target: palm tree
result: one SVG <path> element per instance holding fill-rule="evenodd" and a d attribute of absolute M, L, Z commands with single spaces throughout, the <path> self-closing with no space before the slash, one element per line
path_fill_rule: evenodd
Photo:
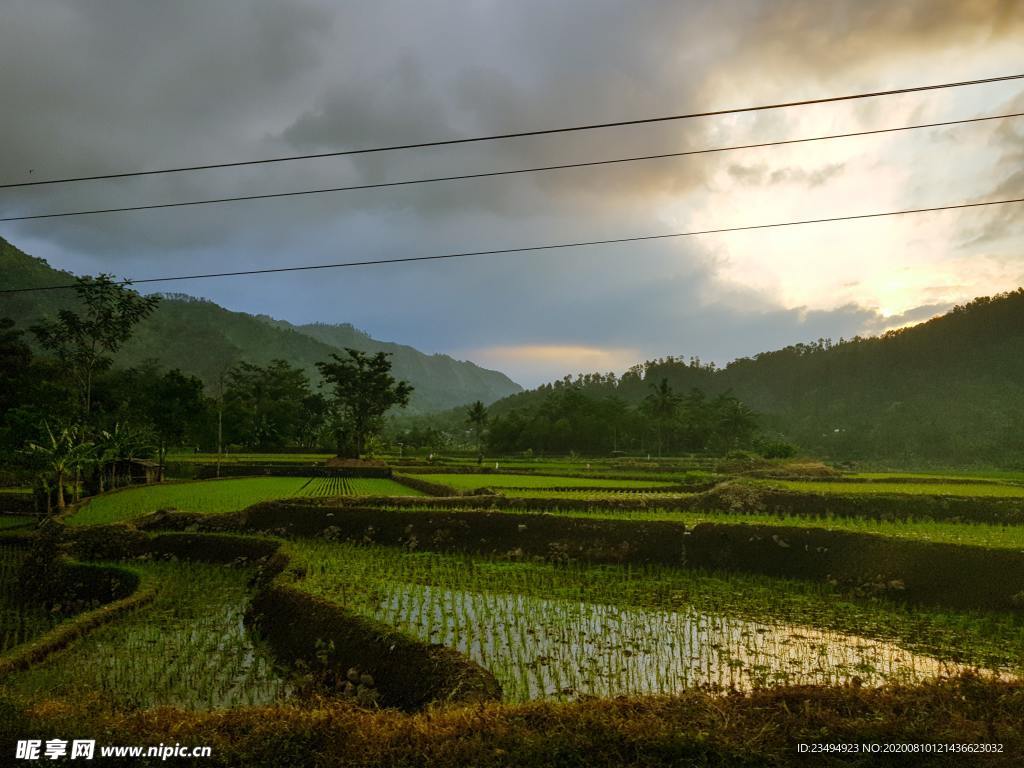
<path fill-rule="evenodd" d="M 70 474 L 79 470 L 84 465 L 93 460 L 93 444 L 84 441 L 81 427 L 77 425 L 63 428 L 55 434 L 49 424 L 45 423 L 47 441 L 42 443 L 28 442 L 27 451 L 40 457 L 48 470 L 54 478 L 56 486 L 58 510 L 63 511 L 66 507 L 64 495 L 64 480 Z M 75 494 L 77 498 L 77 488 Z"/>
<path fill-rule="evenodd" d="M 750 440 L 757 426 L 756 414 L 738 399 L 730 394 L 726 393 L 716 398 L 715 407 L 717 414 L 717 430 L 725 451 L 733 449 Z"/>
<path fill-rule="evenodd" d="M 666 378 L 662 378 L 659 385 L 650 384 L 653 391 L 643 400 L 642 409 L 656 422 L 658 442 L 658 455 L 661 456 L 662 448 L 663 426 L 671 421 L 676 417 L 682 398 L 675 393 Z"/>
<path fill-rule="evenodd" d="M 468 407 L 466 421 L 472 425 L 474 429 L 478 464 L 482 464 L 482 436 L 483 430 L 488 419 L 488 413 L 482 401 L 477 400 Z"/>

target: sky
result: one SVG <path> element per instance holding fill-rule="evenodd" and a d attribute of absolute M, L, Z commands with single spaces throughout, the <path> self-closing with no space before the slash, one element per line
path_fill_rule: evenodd
<path fill-rule="evenodd" d="M 1024 4 L 1010 0 L 687 2 L 579 0 L 333 2 L 329 0 L 143 3 L 132 0 L 4 0 L 0 16 L 0 183 L 232 161 L 652 117 L 1015 74 L 1024 71 Z M 526 387 L 579 371 L 622 371 L 639 361 L 675 354 L 719 363 L 804 341 L 871 334 L 927 319 L 967 300 L 1024 286 L 1024 230 L 1018 205 L 503 256 L 173 283 L 173 290 L 211 299 L 231 309 L 302 322 L 348 322 L 375 336 L 502 370 Z M 535 174 L 222 205 L 0 224 L 0 236 L 60 269 L 130 278 L 412 256 L 644 235 L 1024 197 L 1024 117 L 958 126 Z M 101 182 L 0 190 L 0 216 L 392 181 L 745 144 L 1024 111 L 1024 81 L 812 106 L 496 142 Z"/>

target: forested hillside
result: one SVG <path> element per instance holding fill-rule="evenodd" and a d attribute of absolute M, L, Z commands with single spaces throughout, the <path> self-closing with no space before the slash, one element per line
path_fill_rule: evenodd
<path fill-rule="evenodd" d="M 980 298 L 928 322 L 875 337 L 801 344 L 735 361 L 720 369 L 693 359 L 669 358 L 639 364 L 619 378 L 611 374 L 580 375 L 506 398 L 490 407 L 492 415 L 500 420 L 514 414 L 534 421 L 539 433 L 572 415 L 563 404 L 570 402 L 575 413 L 610 411 L 643 404 L 664 380 L 676 395 L 687 396 L 696 388 L 709 399 L 730 392 L 756 413 L 762 431 L 795 443 L 808 452 L 838 459 L 875 459 L 905 462 L 974 462 L 999 465 L 1024 463 L 1024 289 L 993 297 Z M 675 425 L 682 448 L 687 444 L 686 433 L 693 430 L 693 412 L 682 402 Z M 563 394 L 571 389 L 577 395 L 567 400 Z"/>
<path fill-rule="evenodd" d="M 833 344 L 828 342 L 790 347 L 733 363 L 713 377 L 720 386 L 730 387 L 754 409 L 770 414 L 770 421 L 803 446 L 834 456 L 913 458 L 962 462 L 968 460 L 999 464 L 1024 461 L 1024 288 L 1010 293 L 977 299 L 929 322 L 874 337 Z"/>
<path fill-rule="evenodd" d="M 426 355 L 411 347 L 378 341 L 350 326 L 313 325 L 298 327 L 268 318 L 230 311 L 212 302 L 178 294 L 167 295 L 152 316 L 143 321 L 118 355 L 118 364 L 127 368 L 153 358 L 166 368 L 176 368 L 199 377 L 209 387 L 214 386 L 223 372 L 240 360 L 264 366 L 277 358 L 303 370 L 314 381 L 320 380 L 315 364 L 346 346 L 369 352 L 392 352 L 393 373 L 416 387 L 409 408 L 419 412 L 448 408 L 477 400 L 489 402 L 518 391 L 520 387 L 503 374 L 443 355 Z M 5 288 L 30 287 L 74 282 L 74 275 L 51 268 L 44 260 L 30 257 L 0 238 L 0 270 Z M 73 292 L 60 290 L 0 295 L 0 317 L 12 317 L 20 330 L 76 301 Z"/>

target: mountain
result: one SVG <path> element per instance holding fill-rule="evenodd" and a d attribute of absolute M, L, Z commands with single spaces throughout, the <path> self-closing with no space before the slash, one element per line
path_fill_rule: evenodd
<path fill-rule="evenodd" d="M 153 315 L 140 323 L 129 342 L 118 352 L 117 365 L 128 367 L 152 358 L 169 368 L 179 368 L 200 378 L 212 388 L 223 371 L 241 359 L 262 365 L 279 358 L 303 369 L 315 381 L 320 380 L 315 364 L 348 347 L 368 352 L 392 352 L 393 375 L 410 382 L 415 388 L 410 404 L 411 411 L 420 413 L 455 407 L 478 400 L 488 403 L 523 389 L 504 374 L 444 355 L 428 355 L 408 346 L 379 341 L 349 325 L 292 325 L 284 321 L 228 310 L 210 301 L 179 294 L 166 295 Z M 45 260 L 28 256 L 0 237 L 0 268 L 4 288 L 34 287 L 72 282 L 74 274 L 52 268 Z M 12 317 L 21 329 L 76 302 L 75 294 L 67 289 L 9 294 L 0 294 L 0 317 Z"/>
<path fill-rule="evenodd" d="M 482 368 L 470 362 L 457 360 L 447 355 L 439 354 L 427 355 L 410 346 L 376 340 L 349 324 L 331 324 L 315 323 L 295 326 L 285 321 L 262 317 L 264 321 L 279 329 L 298 333 L 337 349 L 351 348 L 366 352 L 384 351 L 391 355 L 392 369 L 395 376 L 413 383 L 423 382 L 423 391 L 419 394 L 429 400 L 432 411 L 449 407 L 445 403 L 450 401 L 449 390 L 472 393 L 468 400 L 460 395 L 458 405 L 479 399 L 488 404 L 523 389 L 503 374 Z"/>
<path fill-rule="evenodd" d="M 1024 288 L 992 297 L 981 297 L 927 322 L 874 337 L 800 344 L 734 361 L 722 369 L 674 357 L 640 364 L 616 380 L 596 373 L 513 395 L 490 406 L 491 415 L 537 410 L 554 389 L 572 385 L 594 398 L 614 395 L 631 404 L 637 404 L 664 378 L 678 394 L 697 388 L 711 395 L 730 391 L 761 415 L 761 427 L 778 433 L 811 453 L 839 460 L 892 460 L 908 466 L 916 463 L 1024 466 Z"/>
<path fill-rule="evenodd" d="M 1024 288 L 992 297 L 981 297 L 927 322 L 881 335 L 838 343 L 799 345 L 733 362 L 717 375 L 720 385 L 730 388 L 751 407 L 767 414 L 770 422 L 800 444 L 826 455 L 849 458 L 881 458 L 998 464 L 1024 462 L 1024 292 Z"/>

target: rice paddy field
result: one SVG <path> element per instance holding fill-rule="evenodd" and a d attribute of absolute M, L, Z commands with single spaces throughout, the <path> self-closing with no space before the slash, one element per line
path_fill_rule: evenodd
<path fill-rule="evenodd" d="M 260 502 L 292 497 L 346 495 L 421 496 L 420 492 L 386 478 L 296 477 L 253 477 L 150 485 L 124 489 L 92 499 L 70 517 L 69 523 L 73 525 L 107 524 L 139 517 L 163 509 L 210 513 L 225 513 L 237 511 Z"/>
<path fill-rule="evenodd" d="M 791 490 L 820 493 L 867 494 L 922 494 L 942 496 L 1016 498 L 1024 498 L 1024 484 L 1014 484 L 998 482 L 925 482 L 921 481 L 897 482 L 886 482 L 882 480 L 874 480 L 870 482 L 814 481 L 772 481 L 771 485 Z"/>
<path fill-rule="evenodd" d="M 269 704 L 287 698 L 292 685 L 274 666 L 265 650 L 255 643 L 243 625 L 243 614 L 250 598 L 251 569 L 192 563 L 157 562 L 131 567 L 150 583 L 157 583 L 159 591 L 154 602 L 113 623 L 100 627 L 65 651 L 32 668 L 5 676 L 0 688 L 18 698 L 65 697 L 72 700 L 97 695 L 111 707 L 125 710 L 167 705 L 196 710 Z"/>
<path fill-rule="evenodd" d="M 983 470 L 975 469 L 949 469 L 925 472 L 884 471 L 864 472 L 851 472 L 848 476 L 852 479 L 858 479 L 888 481 L 894 481 L 902 478 L 932 481 L 950 481 L 1007 482 L 1024 483 L 1024 469 L 1000 469 L 992 468 Z"/>
<path fill-rule="evenodd" d="M 66 617 L 50 611 L 44 606 L 25 605 L 17 596 L 17 584 L 18 570 L 25 556 L 25 551 L 23 547 L 4 544 L 0 539 L 0 654 L 4 653 L 18 645 L 39 636 L 53 627 Z"/>
<path fill-rule="evenodd" d="M 643 563 L 599 565 L 544 554 L 544 540 L 527 556 L 496 541 L 485 544 L 504 555 L 452 554 L 444 539 L 416 541 L 403 548 L 335 541 L 330 526 L 318 537 L 278 540 L 289 563 L 275 580 L 317 606 L 337 607 L 372 622 L 373 643 L 400 632 L 406 643 L 441 644 L 492 673 L 502 688 L 501 702 L 467 708 L 464 712 L 516 712 L 516 706 L 589 707 L 596 701 L 641 709 L 668 696 L 707 695 L 715 712 L 748 697 L 728 694 L 773 695 L 803 684 L 838 698 L 898 684 L 920 690 L 958 674 L 993 686 L 1024 677 L 1024 611 L 955 609 L 902 603 L 900 591 L 873 593 L 827 578 L 801 579 Z M 0 682 L 0 700 L 39 710 L 38 702 L 96 702 L 97 709 L 144 719 L 157 715 L 129 713 L 169 706 L 183 714 L 227 710 L 245 732 L 276 733 L 275 712 L 299 712 L 300 725 L 279 743 L 306 743 L 306 724 L 328 705 L 307 699 L 310 666 L 288 665 L 246 627 L 243 617 L 263 582 L 253 581 L 257 569 L 182 561 L 129 560 L 120 564 L 159 588 L 152 602 L 94 629 L 62 650 Z M 637 461 L 530 460 L 499 462 L 508 472 L 467 473 L 474 461 L 450 462 L 454 471 L 395 468 L 466 493 L 491 487 L 511 500 L 487 507 L 488 513 L 647 522 L 751 524 L 824 529 L 901 539 L 968 545 L 1024 553 L 1024 524 L 994 524 L 920 518 L 879 519 L 864 505 L 864 516 L 799 516 L 688 508 L 679 484 L 714 477 L 707 466 Z M 394 479 L 321 477 L 313 463 L 325 457 L 288 454 L 262 458 L 311 468 L 307 476 L 234 478 L 137 486 L 90 499 L 66 520 L 73 527 L 128 521 L 164 508 L 221 515 L 277 498 L 424 497 L 400 502 L 377 499 L 380 512 L 475 512 L 472 501 L 432 499 Z M 746 480 L 753 489 L 771 487 L 818 493 L 965 496 L 1010 508 L 1024 497 L 1024 484 L 1011 477 L 878 473 L 825 480 Z M 0 653 L 52 629 L 62 617 L 17 605 L 13 587 L 23 551 L 0 540 Z M 285 624 L 299 640 L 334 650 L 299 620 Z M 361 504 L 358 512 L 372 523 L 375 509 Z M 337 704 L 343 688 L 321 689 Z M 260 455 L 237 455 L 236 460 L 259 464 Z M 436 702 L 429 711 L 441 717 L 447 706 Z M 343 670 L 362 661 L 338 657 Z M 13 529 L 31 519 L 9 518 Z M 340 733 L 347 719 L 329 725 Z M 292 764 L 317 764 L 300 756 Z"/>
<path fill-rule="evenodd" d="M 600 501 L 628 499 L 655 503 L 660 500 L 669 500 L 685 498 L 693 494 L 676 491 L 662 491 L 655 488 L 595 488 L 590 487 L 577 489 L 509 488 L 501 488 L 502 495 L 512 498 L 535 499 L 550 499 L 554 501 L 561 499 Z"/>
<path fill-rule="evenodd" d="M 586 567 L 500 561 L 481 557 L 451 556 L 305 540 L 289 545 L 307 574 L 299 587 L 429 642 L 441 642 L 473 658 L 496 675 L 508 700 L 675 693 L 690 687 L 744 690 L 778 684 L 882 684 L 888 682 L 915 682 L 979 667 L 994 675 L 1014 675 L 1024 670 L 1024 620 L 999 614 L 932 613 L 840 599 L 828 586 L 734 574 L 709 574 L 670 568 Z"/>
<path fill-rule="evenodd" d="M 281 464 L 318 465 L 333 457 L 330 453 L 253 453 L 246 452 L 218 454 L 185 452 L 169 452 L 166 458 L 167 463 L 228 464 L 232 463 L 251 464 Z"/>
<path fill-rule="evenodd" d="M 484 474 L 458 473 L 447 474 L 442 473 L 421 475 L 422 479 L 435 483 L 446 485 L 461 491 L 470 491 L 482 488 L 519 489 L 589 489 L 632 491 L 665 487 L 672 484 L 666 482 L 638 479 L 612 479 L 563 476 L 488 473 Z"/>
<path fill-rule="evenodd" d="M 521 498 L 552 498 L 552 504 L 544 510 L 544 514 L 574 518 L 674 522 L 692 526 L 705 523 L 764 525 L 784 527 L 807 527 L 867 534 L 902 539 L 989 547 L 1024 551 L 1024 526 L 1016 525 L 938 521 L 926 518 L 897 521 L 869 518 L 837 516 L 808 516 L 686 510 L 657 507 L 658 501 L 668 498 L 684 498 L 686 494 L 653 493 L 641 492 L 630 494 L 625 498 L 641 498 L 649 502 L 649 507 L 640 509 L 603 507 L 580 508 L 559 508 L 559 499 L 614 500 L 624 498 L 620 495 L 585 492 L 557 492 L 536 495 L 502 491 L 506 495 Z M 508 514 L 535 515 L 539 511 L 534 508 L 503 507 L 502 511 Z M 421 507 L 424 512 L 434 511 L 437 507 Z M 413 512 L 418 507 L 402 507 Z"/>

